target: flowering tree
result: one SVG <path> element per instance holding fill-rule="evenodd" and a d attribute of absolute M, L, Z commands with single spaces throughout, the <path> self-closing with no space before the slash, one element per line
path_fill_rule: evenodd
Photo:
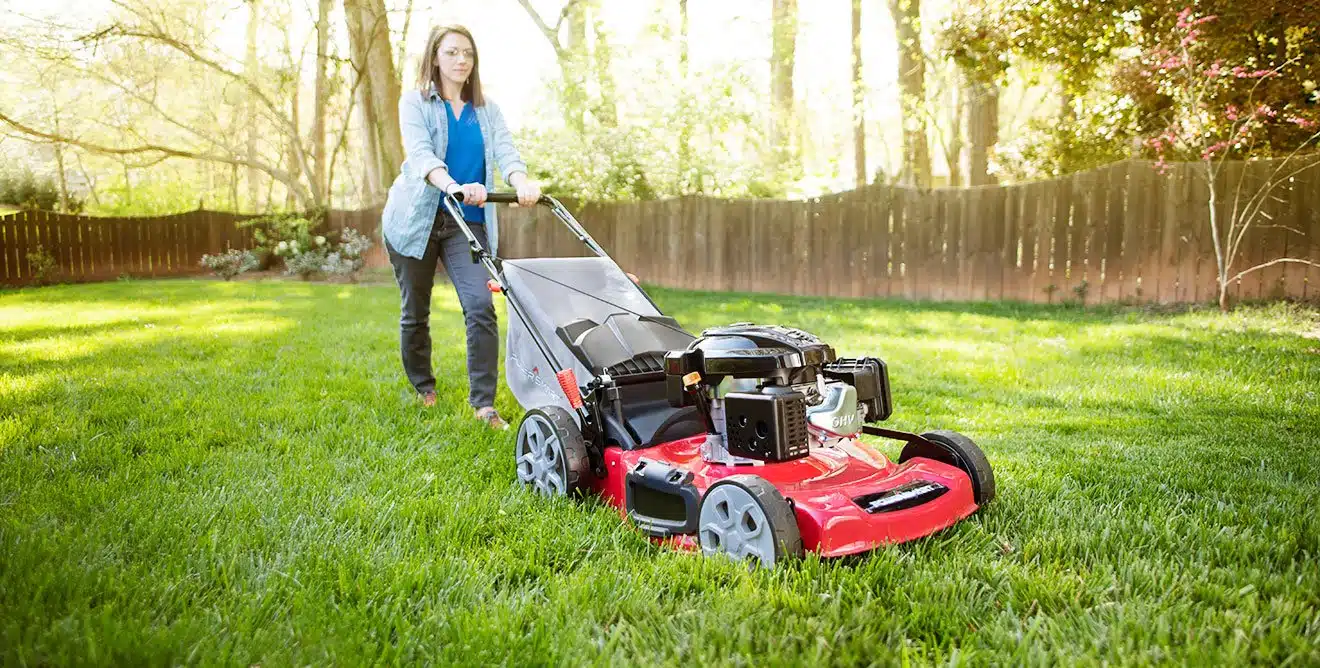
<path fill-rule="evenodd" d="M 1247 274 L 1281 263 L 1299 263 L 1320 266 L 1304 258 L 1278 257 L 1238 270 L 1241 246 L 1248 231 L 1270 217 L 1265 208 L 1270 200 L 1278 201 L 1277 189 L 1308 168 L 1320 164 L 1320 154 L 1313 150 L 1320 139 L 1320 125 L 1315 112 L 1291 103 L 1284 106 L 1255 102 L 1258 92 L 1301 58 L 1295 55 L 1274 66 L 1262 68 L 1253 63 L 1228 65 L 1221 60 L 1210 60 L 1200 39 L 1202 26 L 1215 20 L 1215 16 L 1197 16 L 1189 6 L 1181 11 L 1172 30 L 1145 52 L 1139 75 L 1150 93 L 1166 96 L 1170 103 L 1166 126 L 1145 142 L 1157 158 L 1156 169 L 1165 174 L 1169 159 L 1196 161 L 1208 185 L 1209 225 L 1216 259 L 1219 308 L 1228 310 L 1227 288 Z M 1219 179 L 1227 160 L 1255 159 L 1263 153 L 1278 156 L 1268 164 L 1267 176 L 1252 184 L 1245 176 L 1228 185 Z M 1282 123 L 1290 124 L 1298 138 L 1290 148 L 1263 144 Z M 1300 100 L 1320 101 L 1320 92 L 1312 86 L 1296 97 Z"/>

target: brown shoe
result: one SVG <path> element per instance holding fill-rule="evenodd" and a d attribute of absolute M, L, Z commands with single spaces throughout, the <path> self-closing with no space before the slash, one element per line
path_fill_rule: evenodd
<path fill-rule="evenodd" d="M 437 402 L 437 394 L 433 391 L 422 393 L 422 405 L 427 408 L 434 407 Z"/>
<path fill-rule="evenodd" d="M 475 417 L 486 424 L 490 428 L 498 430 L 506 430 L 510 427 L 501 417 L 494 407 L 482 407 L 475 410 Z"/>

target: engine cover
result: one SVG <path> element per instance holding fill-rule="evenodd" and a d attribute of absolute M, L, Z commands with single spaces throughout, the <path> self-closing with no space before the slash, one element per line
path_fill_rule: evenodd
<path fill-rule="evenodd" d="M 736 456 L 775 462 L 796 459 L 808 455 L 808 435 L 806 417 L 806 396 L 800 392 L 778 388 L 767 388 L 767 392 L 730 392 L 724 399 L 727 447 L 729 453 Z"/>

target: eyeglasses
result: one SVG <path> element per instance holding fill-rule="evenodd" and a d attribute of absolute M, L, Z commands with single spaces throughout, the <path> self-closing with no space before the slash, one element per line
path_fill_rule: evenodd
<path fill-rule="evenodd" d="M 468 61 L 474 60 L 476 54 L 474 49 L 460 49 L 451 47 L 441 50 L 441 54 L 446 57 L 455 59 L 461 56 Z"/>

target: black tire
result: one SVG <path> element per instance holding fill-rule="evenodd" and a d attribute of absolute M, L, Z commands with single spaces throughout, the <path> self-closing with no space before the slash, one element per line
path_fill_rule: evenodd
<path fill-rule="evenodd" d="M 957 432 L 945 430 L 940 430 L 920 434 L 927 442 L 919 441 L 910 442 L 903 448 L 898 463 L 904 463 L 913 458 L 927 458 L 954 466 L 967 473 L 972 483 L 974 499 L 978 506 L 984 506 L 994 498 L 996 493 L 995 481 L 991 465 L 981 449 L 970 438 Z"/>
<path fill-rule="evenodd" d="M 532 409 L 525 414 L 519 425 L 514 447 L 515 465 L 519 481 L 526 486 L 548 496 L 572 496 L 581 494 L 589 489 L 590 466 L 587 447 L 576 422 L 568 412 L 556 406 L 546 406 Z M 542 454 L 541 461 L 548 472 L 552 467 L 563 482 L 562 490 L 548 478 L 542 476 L 541 484 L 526 478 L 532 471 L 524 468 L 524 455 L 530 453 L 533 443 L 530 432 L 534 428 L 541 437 L 541 443 L 551 450 L 558 450 L 559 455 L 548 459 Z M 553 431 L 554 440 L 548 439 L 547 429 Z"/>
<path fill-rule="evenodd" d="M 774 552 L 770 563 L 758 558 L 760 565 L 772 568 L 784 559 L 801 557 L 803 553 L 803 543 L 793 507 L 774 486 L 759 476 L 748 474 L 740 474 L 722 479 L 707 489 L 700 506 L 699 518 L 708 518 L 716 509 L 707 505 L 710 500 L 716 503 L 728 493 L 738 493 L 732 489 L 721 492 L 721 488 L 732 487 L 749 497 L 759 508 L 766 522 Z M 698 536 L 704 554 L 723 553 L 739 559 L 747 557 L 740 554 L 731 554 L 718 539 L 713 540 L 706 527 L 699 521 Z"/>

